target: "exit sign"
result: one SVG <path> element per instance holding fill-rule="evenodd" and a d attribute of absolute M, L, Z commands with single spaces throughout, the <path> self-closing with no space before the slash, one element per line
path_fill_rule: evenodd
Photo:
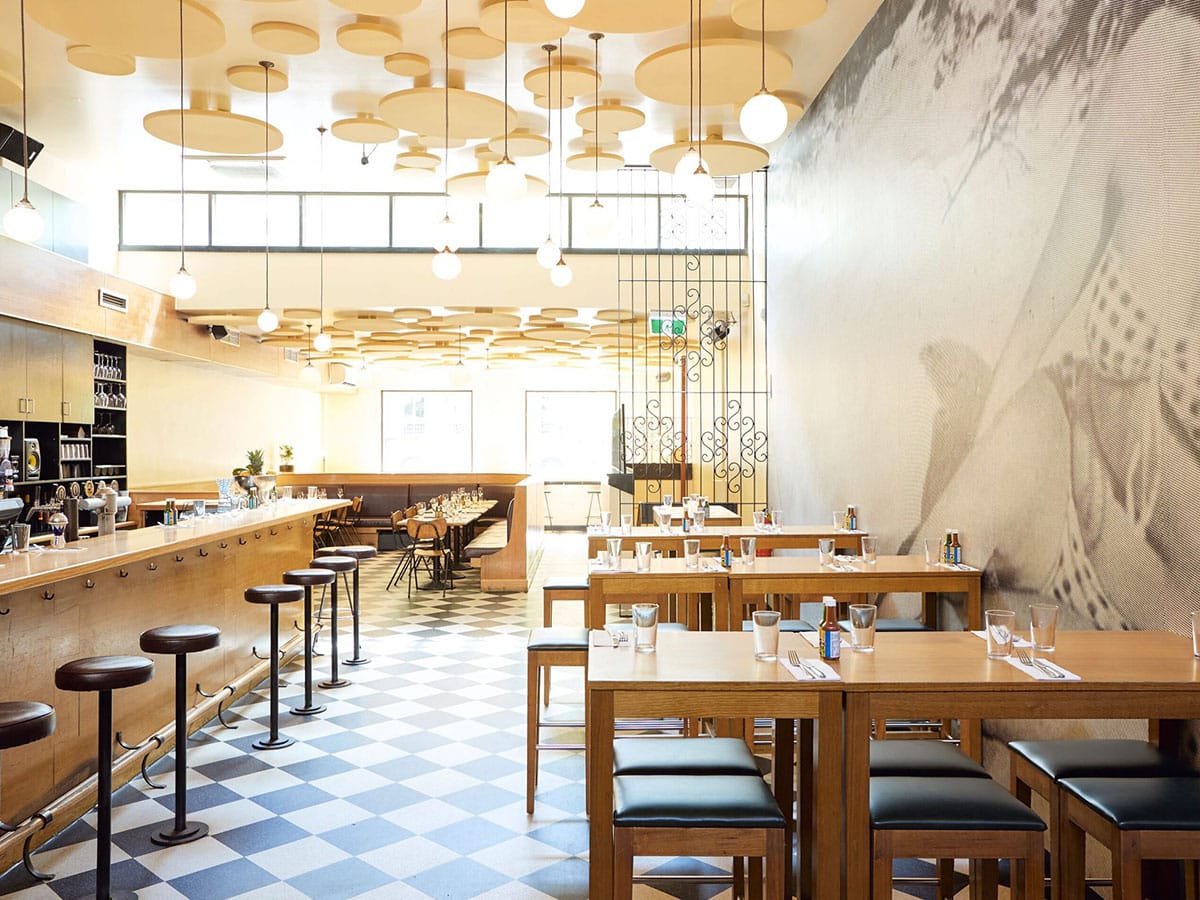
<path fill-rule="evenodd" d="M 686 329 L 686 323 L 684 319 L 661 315 L 651 315 L 649 319 L 650 333 L 656 336 L 684 336 Z"/>

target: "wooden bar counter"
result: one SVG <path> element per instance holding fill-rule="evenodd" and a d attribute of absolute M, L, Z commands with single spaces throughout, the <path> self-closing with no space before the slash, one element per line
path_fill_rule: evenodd
<path fill-rule="evenodd" d="M 63 549 L 0 555 L 0 700 L 38 700 L 56 708 L 57 728 L 51 739 L 5 751 L 0 820 L 18 822 L 43 809 L 53 813 L 53 824 L 37 832 L 33 843 L 39 844 L 95 803 L 96 694 L 56 691 L 54 669 L 73 659 L 97 655 L 139 654 L 139 634 L 149 628 L 166 624 L 205 623 L 221 628 L 221 647 L 189 657 L 189 727 L 194 728 L 216 713 L 218 701 L 243 693 L 264 677 L 269 663 L 253 654 L 252 647 L 265 656 L 269 638 L 269 619 L 264 608 L 245 603 L 242 591 L 255 584 L 278 583 L 284 570 L 306 566 L 312 554 L 312 528 L 317 515 L 348 504 L 348 500 L 286 501 L 230 517 L 211 515 L 190 526 L 138 529 L 76 542 Z M 149 684 L 114 692 L 114 723 L 129 744 L 140 743 L 157 733 L 163 745 L 150 747 L 154 758 L 173 747 L 174 674 L 172 658 L 155 656 L 156 674 Z M 0 839 L 0 869 L 19 861 L 22 841 L 40 822 Z M 118 750 L 113 784 L 122 784 L 136 774 L 142 754 Z M 281 644 L 300 642 L 291 622 L 302 614 L 298 604 L 281 615 Z M 221 696 L 207 701 L 193 691 L 196 684 Z"/>

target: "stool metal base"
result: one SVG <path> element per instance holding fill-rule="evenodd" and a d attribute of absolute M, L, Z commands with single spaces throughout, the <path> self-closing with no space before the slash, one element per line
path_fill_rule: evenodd
<path fill-rule="evenodd" d="M 137 900 L 138 895 L 134 891 L 116 890 L 110 890 L 109 895 L 109 900 Z"/>
<path fill-rule="evenodd" d="M 301 716 L 307 716 L 319 714 L 326 710 L 326 706 L 322 705 L 314 705 L 310 706 L 292 707 L 289 711 L 292 715 Z"/>
<path fill-rule="evenodd" d="M 169 831 L 164 830 L 151 835 L 151 842 L 160 846 L 173 846 L 188 843 L 209 835 L 209 827 L 204 823 L 187 821 L 183 830 L 177 831 L 173 829 Z"/>
<path fill-rule="evenodd" d="M 273 740 L 269 738 L 264 738 L 254 742 L 251 745 L 254 749 L 263 750 L 281 749 L 293 745 L 295 741 L 289 737 L 279 736 Z"/>
<path fill-rule="evenodd" d="M 336 688 L 350 685 L 352 683 L 348 680 L 339 678 L 336 681 L 330 680 L 319 682 L 318 686 L 325 688 Z"/>
<path fill-rule="evenodd" d="M 366 664 L 370 662 L 370 658 L 360 657 L 354 657 L 356 658 L 342 660 L 343 665 L 357 666 Z"/>

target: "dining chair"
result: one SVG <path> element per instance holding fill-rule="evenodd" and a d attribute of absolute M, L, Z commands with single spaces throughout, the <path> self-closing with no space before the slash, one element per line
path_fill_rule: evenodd
<path fill-rule="evenodd" d="M 417 577 L 417 571 L 423 563 L 429 573 L 434 586 L 441 585 L 444 598 L 448 586 L 453 588 L 453 574 L 448 537 L 449 527 L 444 517 L 427 521 L 408 519 L 408 533 L 414 544 L 412 550 L 412 561 L 409 568 L 409 597 Z"/>
<path fill-rule="evenodd" d="M 408 510 L 395 510 L 390 515 L 390 526 L 400 553 L 400 558 L 385 589 L 389 592 L 406 575 L 412 562 L 412 550 L 416 544 L 410 536 L 407 525 L 410 518 Z"/>

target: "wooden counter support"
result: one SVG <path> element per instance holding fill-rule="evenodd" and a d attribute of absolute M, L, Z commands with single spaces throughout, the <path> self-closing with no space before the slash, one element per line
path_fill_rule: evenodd
<path fill-rule="evenodd" d="M 66 661 L 87 656 L 137 652 L 139 633 L 157 625 L 203 621 L 221 628 L 222 646 L 189 659 L 190 680 L 218 696 L 198 702 L 189 714 L 189 728 L 195 728 L 216 714 L 220 701 L 244 693 L 266 676 L 267 664 L 253 656 L 252 646 L 268 644 L 267 621 L 241 599 L 245 586 L 278 581 L 283 571 L 305 565 L 311 556 L 312 526 L 316 514 L 347 504 L 344 500 L 282 503 L 232 519 L 212 517 L 194 528 L 142 529 L 81 542 L 65 550 L 0 557 L 0 608 L 12 610 L 0 619 L 0 699 L 35 699 L 55 706 L 59 726 L 50 740 L 6 752 L 5 769 L 20 776 L 6 780 L 0 819 L 21 821 L 42 810 L 53 812 L 53 822 L 33 838 L 38 845 L 95 804 L 95 695 L 56 691 L 54 669 Z M 115 759 L 114 786 L 134 778 L 146 751 L 156 758 L 173 748 L 174 685 L 169 671 L 160 668 L 152 682 L 114 694 L 114 722 L 132 745 L 156 733 L 165 739 L 161 747 L 125 754 Z M 22 843 L 38 822 L 26 830 L 0 838 L 0 869 L 21 859 Z M 302 640 L 288 615 L 280 625 L 281 641 L 298 649 Z"/>

